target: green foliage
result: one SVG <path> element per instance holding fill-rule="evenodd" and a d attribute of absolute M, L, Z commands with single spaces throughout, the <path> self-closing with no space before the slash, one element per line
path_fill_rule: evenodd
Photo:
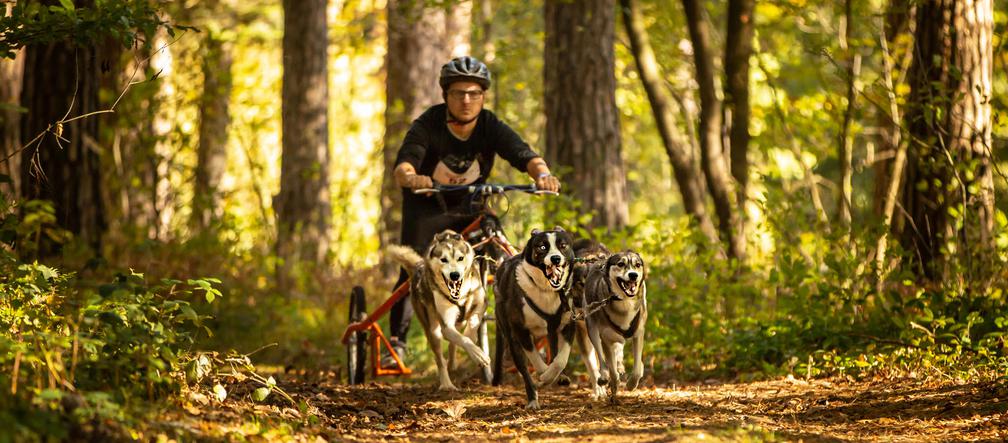
<path fill-rule="evenodd" d="M 22 261 L 8 249 L 0 248 L 0 384 L 5 392 L 0 398 L 0 428 L 11 430 L 18 440 L 38 434 L 64 439 L 82 433 L 93 436 L 116 431 L 101 426 L 127 421 L 122 406 L 133 397 L 156 399 L 178 392 L 185 381 L 182 370 L 191 358 L 189 350 L 198 336 L 209 332 L 204 323 L 207 317 L 197 313 L 189 301 L 199 292 L 209 301 L 220 294 L 215 279 L 192 279 L 187 282 L 167 279 L 149 285 L 142 274 L 131 271 L 119 274 L 107 284 L 95 284 L 41 263 Z M 40 231 L 28 222 L 35 213 L 26 210 L 24 220 L 12 222 L 13 213 L 5 209 L 2 225 L 6 231 L 33 236 Z"/>
<path fill-rule="evenodd" d="M 68 40 L 77 45 L 93 45 L 105 38 L 111 38 L 128 48 L 154 35 L 156 30 L 163 27 L 172 36 L 176 30 L 193 28 L 174 25 L 162 20 L 158 3 L 150 0 L 96 0 L 88 6 L 76 7 L 72 0 L 60 0 L 58 5 L 47 5 L 37 0 L 17 1 L 10 15 L 0 19 L 0 58 L 13 58 L 16 50 L 26 45 L 47 43 Z"/>
<path fill-rule="evenodd" d="M 645 222 L 605 237 L 611 248 L 631 247 L 639 250 L 648 262 L 649 354 L 657 357 L 656 366 L 690 379 L 713 376 L 794 374 L 805 376 L 882 374 L 887 375 L 1003 374 L 1007 364 L 1004 331 L 1008 323 L 1008 303 L 1005 299 L 1006 286 L 1004 276 L 988 281 L 949 281 L 929 286 L 913 281 L 909 270 L 898 268 L 879 283 L 869 257 L 879 231 L 871 229 L 848 236 L 813 234 L 822 230 L 801 204 L 801 197 L 781 195 L 764 209 L 769 216 L 764 227 L 775 237 L 773 253 L 768 262 L 740 268 L 716 258 L 703 237 L 683 219 L 659 223 Z M 955 275 L 972 275 L 964 269 Z"/>

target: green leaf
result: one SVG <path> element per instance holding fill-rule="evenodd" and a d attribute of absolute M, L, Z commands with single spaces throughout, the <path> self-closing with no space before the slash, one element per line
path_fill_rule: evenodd
<path fill-rule="evenodd" d="M 72 1 L 73 0 L 60 0 L 60 3 L 66 11 L 74 11 L 75 7 Z"/>
<path fill-rule="evenodd" d="M 260 387 L 255 390 L 252 395 L 253 399 L 260 402 L 264 400 L 270 393 L 270 389 L 265 387 Z"/>

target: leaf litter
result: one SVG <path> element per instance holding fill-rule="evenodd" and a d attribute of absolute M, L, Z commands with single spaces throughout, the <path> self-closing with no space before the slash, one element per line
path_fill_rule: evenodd
<path fill-rule="evenodd" d="M 463 381 L 458 392 L 438 392 L 429 380 L 387 379 L 353 387 L 322 377 L 277 374 L 275 382 L 301 404 L 301 414 L 280 397 L 270 396 L 259 402 L 235 393 L 255 391 L 255 386 L 227 388 L 231 393 L 224 402 L 191 402 L 181 411 L 171 413 L 153 430 L 181 440 L 192 438 L 263 441 L 277 439 L 296 441 L 472 441 L 512 441 L 516 440 L 634 442 L 678 440 L 838 441 L 855 440 L 900 441 L 1005 440 L 1008 436 L 1008 385 L 999 381 L 971 382 L 948 380 L 884 379 L 865 380 L 837 379 L 804 381 L 791 378 L 745 383 L 655 384 L 630 392 L 620 390 L 618 405 L 592 400 L 584 386 L 551 387 L 540 390 L 541 411 L 525 411 L 525 394 L 517 379 L 512 377 L 505 386 L 495 387 Z M 194 415 L 191 410 L 199 408 L 204 413 Z"/>

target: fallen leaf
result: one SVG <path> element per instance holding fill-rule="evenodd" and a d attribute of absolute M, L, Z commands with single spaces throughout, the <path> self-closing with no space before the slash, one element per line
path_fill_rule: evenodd
<path fill-rule="evenodd" d="M 447 407 L 442 409 L 448 416 L 454 419 L 460 418 L 465 413 L 466 409 L 464 405 L 460 403 L 456 403 L 455 405 Z"/>
<path fill-rule="evenodd" d="M 220 402 L 222 402 L 226 399 L 227 395 L 227 391 L 222 385 L 218 383 L 213 387 L 213 391 L 216 399 Z"/>

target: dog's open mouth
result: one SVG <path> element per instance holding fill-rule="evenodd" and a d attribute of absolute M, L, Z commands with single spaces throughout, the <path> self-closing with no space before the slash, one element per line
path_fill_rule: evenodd
<path fill-rule="evenodd" d="M 453 281 L 447 277 L 443 277 L 446 285 L 450 293 L 453 298 L 458 298 L 460 294 L 462 287 L 464 279 L 460 279 Z"/>
<path fill-rule="evenodd" d="M 556 289 L 560 288 L 563 284 L 563 279 L 567 270 L 567 268 L 561 265 L 557 265 L 547 264 L 545 274 L 552 288 Z"/>
<path fill-rule="evenodd" d="M 637 291 L 639 287 L 638 281 L 632 281 L 620 278 L 617 278 L 616 281 L 622 291 L 627 295 L 631 297 L 635 296 Z"/>

